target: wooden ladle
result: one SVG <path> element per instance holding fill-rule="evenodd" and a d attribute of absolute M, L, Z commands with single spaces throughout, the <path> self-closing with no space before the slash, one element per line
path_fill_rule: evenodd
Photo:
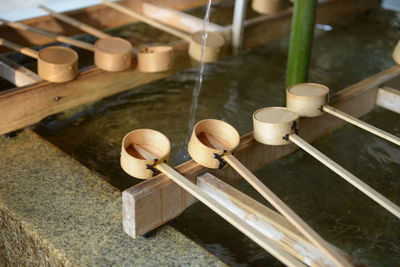
<path fill-rule="evenodd" d="M 115 47 L 113 39 L 106 39 L 101 42 L 95 44 L 95 45 L 61 35 L 50 32 L 17 22 L 9 22 L 3 19 L 0 19 L 0 23 L 1 22 L 11 27 L 19 30 L 28 31 L 51 38 L 64 43 L 70 44 L 74 46 L 79 47 L 86 50 L 93 51 L 95 55 L 95 62 L 96 66 L 103 70 L 108 71 L 120 71 L 127 68 L 131 65 L 130 58 L 131 52 L 130 47 L 131 47 L 129 42 L 121 47 L 122 46 Z M 125 51 L 129 49 L 129 55 L 124 56 L 120 57 L 121 51 Z M 129 61 L 129 65 L 127 64 Z"/>
<path fill-rule="evenodd" d="M 60 83 L 70 81 L 74 79 L 77 75 L 78 71 L 78 54 L 73 50 L 69 48 L 60 46 L 50 46 L 42 49 L 38 52 L 30 48 L 22 46 L 13 42 L 7 40 L 3 38 L 0 38 L 0 45 L 1 45 L 19 52 L 27 56 L 37 59 L 37 63 L 38 75 L 43 79 L 52 82 Z"/>
<path fill-rule="evenodd" d="M 349 266 L 345 259 L 329 244 L 321 237 L 309 226 L 292 210 L 237 159 L 232 154 L 235 148 L 239 145 L 240 137 L 236 129 L 227 123 L 219 120 L 210 119 L 200 121 L 195 125 L 188 147 L 189 153 L 193 160 L 202 165 L 209 168 L 222 168 L 227 163 L 234 169 L 254 188 L 267 200 L 303 234 L 328 257 L 339 266 Z"/>
<path fill-rule="evenodd" d="M 393 143 L 400 146 L 400 138 L 362 121 L 335 108 L 327 104 L 328 100 L 329 88 L 323 85 L 314 83 L 304 83 L 302 84 L 298 84 L 288 88 L 286 91 L 287 108 L 297 113 L 303 117 L 314 117 L 322 115 L 325 112 L 343 120 Z"/>
<path fill-rule="evenodd" d="M 281 248 L 273 241 L 251 228 L 237 216 L 216 201 L 196 185 L 183 176 L 170 166 L 166 164 L 171 148 L 170 142 L 166 136 L 157 131 L 149 129 L 138 129 L 127 134 L 123 139 L 121 153 L 121 165 L 125 172 L 134 177 L 148 179 L 161 172 L 167 176 L 180 186 L 206 205 L 258 244 L 277 258 L 283 263 L 289 266 L 305 266 Z"/>
<path fill-rule="evenodd" d="M 299 122 L 299 115 L 293 111 L 289 109 L 281 107 L 270 107 L 266 108 L 260 109 L 253 114 L 254 138 L 259 142 L 268 145 L 285 145 L 293 142 L 308 153 L 347 181 L 397 217 L 400 218 L 400 208 L 395 204 L 383 196 L 368 185 L 355 176 L 335 162 L 309 144 L 299 136 L 297 134 Z"/>
<path fill-rule="evenodd" d="M 193 33 L 192 35 L 185 33 L 174 28 L 147 17 L 123 6 L 119 4 L 105 0 L 99 0 L 106 5 L 134 18 L 144 22 L 156 28 L 176 36 L 180 38 L 189 42 L 189 55 L 194 59 L 201 62 L 202 58 L 201 52 L 202 50 L 202 33 L 200 32 Z M 223 46 L 225 42 L 223 36 L 218 33 L 214 32 L 208 32 L 207 35 L 204 53 L 203 57 L 203 61 L 207 63 L 217 61 L 219 56 L 220 51 Z"/>
<path fill-rule="evenodd" d="M 102 69 L 109 71 L 122 71 L 127 69 L 131 66 L 132 50 L 133 49 L 131 43 L 124 39 L 118 37 L 114 37 L 95 28 L 87 24 L 81 22 L 73 18 L 63 14 L 54 11 L 40 4 L 38 7 L 48 12 L 52 16 L 64 22 L 80 29 L 83 31 L 88 33 L 99 38 L 95 43 L 94 47 L 95 51 L 94 55 L 95 55 L 94 59 L 95 65 Z"/>

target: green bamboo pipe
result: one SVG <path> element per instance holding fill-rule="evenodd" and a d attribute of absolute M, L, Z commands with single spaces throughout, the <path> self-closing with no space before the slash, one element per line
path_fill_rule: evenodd
<path fill-rule="evenodd" d="M 286 88 L 299 83 L 306 83 L 308 78 L 308 72 L 312 46 L 317 4 L 317 0 L 296 0 L 294 3 L 294 8 L 292 21 L 288 60 L 287 64 L 286 83 Z"/>

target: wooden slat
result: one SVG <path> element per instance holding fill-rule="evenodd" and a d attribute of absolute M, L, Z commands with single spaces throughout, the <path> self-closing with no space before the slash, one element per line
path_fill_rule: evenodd
<path fill-rule="evenodd" d="M 164 175 L 159 175 L 154 178 L 141 183 L 123 191 L 123 223 L 125 232 L 133 237 L 138 237 L 150 231 L 176 217 L 197 200 L 188 194 Z M 353 116 L 359 117 L 371 111 L 374 107 L 378 87 L 395 77 L 400 75 L 400 66 L 395 66 L 355 84 L 335 94 L 331 99 L 332 106 L 336 107 Z M 287 155 L 298 149 L 295 145 L 279 146 L 267 146 L 256 143 L 251 132 L 243 137 L 235 155 L 242 163 L 252 171 L 256 170 L 269 163 Z M 346 123 L 330 115 L 324 115 L 316 118 L 303 118 L 300 123 L 300 135 L 310 143 L 342 126 Z M 188 178 L 194 181 L 197 176 L 208 170 L 190 160 L 176 167 L 178 171 Z M 238 179 L 239 175 L 230 167 L 214 172 L 218 177 L 228 177 L 232 179 Z"/>
<path fill-rule="evenodd" d="M 400 90 L 398 90 L 388 86 L 384 86 L 384 87 L 378 89 L 378 92 L 376 102 L 377 105 L 397 113 L 400 113 Z"/>
<path fill-rule="evenodd" d="M 5 79 L 7 80 L 16 86 L 19 87 L 30 85 L 37 83 L 41 80 L 39 76 L 35 73 L 11 60 L 10 60 L 5 57 L 0 57 L 0 76 Z"/>
<path fill-rule="evenodd" d="M 293 256 L 311 266 L 336 266 L 333 262 L 322 253 L 313 245 L 295 228 L 282 215 L 258 202 L 209 173 L 205 173 L 197 177 L 197 185 L 203 189 L 207 193 L 221 204 L 223 205 L 233 213 L 238 215 L 242 219 L 251 227 L 262 234 L 274 240 Z M 349 262 L 354 263 L 354 259 L 339 249 L 338 252 Z"/>
<path fill-rule="evenodd" d="M 167 8 L 163 5 L 163 6 L 144 2 L 142 5 L 142 13 L 146 16 L 164 23 L 182 31 L 189 33 L 193 33 L 202 30 L 203 23 L 203 19 L 199 18 L 175 9 Z M 208 31 L 220 32 L 225 30 L 225 27 L 209 22 L 208 27 Z"/>

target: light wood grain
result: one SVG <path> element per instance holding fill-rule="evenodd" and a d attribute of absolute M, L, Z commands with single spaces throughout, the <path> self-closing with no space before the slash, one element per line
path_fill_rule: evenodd
<path fill-rule="evenodd" d="M 110 7 L 134 18 L 144 22 L 156 28 L 171 34 L 180 38 L 184 40 L 189 41 L 191 40 L 190 35 L 175 29 L 171 27 L 149 18 L 139 13 L 125 7 L 117 3 L 111 2 L 107 0 L 100 0 L 102 3 Z"/>
<path fill-rule="evenodd" d="M 203 19 L 196 17 L 178 10 L 172 9 L 167 7 L 146 2 L 142 2 L 142 11 L 143 15 L 153 19 L 161 22 L 165 24 L 187 33 L 194 33 L 202 30 L 203 24 Z M 222 32 L 226 30 L 225 27 L 209 22 L 208 27 L 208 31 L 218 32 Z"/>
<path fill-rule="evenodd" d="M 376 102 L 377 105 L 397 113 L 400 113 L 400 91 L 394 88 L 388 86 L 384 86 L 380 88 L 379 87 Z"/>
<path fill-rule="evenodd" d="M 348 114 L 330 106 L 323 106 L 323 111 L 339 118 L 349 123 L 367 131 L 382 138 L 395 144 L 399 146 L 400 146 L 400 138 L 378 128 L 374 126 L 364 122 Z"/>
<path fill-rule="evenodd" d="M 5 57 L 0 57 L 0 76 L 13 84 L 18 87 L 30 85 L 34 84 L 40 81 L 41 81 L 40 77 L 35 73 L 28 69 L 23 66 L 20 65 L 15 62 L 10 60 Z"/>
<path fill-rule="evenodd" d="M 394 215 L 400 219 L 400 208 L 395 204 L 386 198 L 371 187 L 355 176 L 335 162 L 319 151 L 312 146 L 297 135 L 294 134 L 289 136 L 289 139 L 294 143 L 300 147 L 311 155 L 326 166 L 344 179 L 365 194 Z"/>

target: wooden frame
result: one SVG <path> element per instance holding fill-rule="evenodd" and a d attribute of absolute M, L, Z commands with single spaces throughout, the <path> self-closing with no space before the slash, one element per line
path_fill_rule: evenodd
<path fill-rule="evenodd" d="M 123 223 L 125 232 L 135 238 L 140 236 L 175 218 L 196 201 L 195 199 L 164 175 L 158 176 L 127 189 L 122 193 L 123 205 Z M 400 66 L 394 66 L 349 87 L 335 94 L 332 98 L 330 104 L 335 107 L 355 117 L 359 117 L 371 111 L 375 106 L 379 87 L 386 85 L 400 88 L 400 82 L 392 78 L 400 76 Z M 260 144 L 253 139 L 252 132 L 243 137 L 235 155 L 245 166 L 254 171 L 271 162 L 289 154 L 298 149 L 295 145 L 279 146 L 268 146 Z M 312 142 L 343 126 L 346 123 L 330 115 L 324 115 L 316 118 L 302 118 L 301 123 L 300 134 L 307 142 Z M 176 167 L 177 171 L 193 181 L 201 174 L 210 170 L 196 164 L 192 159 Z M 238 175 L 231 167 L 213 172 L 220 177 L 228 177 L 232 179 L 238 179 Z"/>
<path fill-rule="evenodd" d="M 186 55 L 187 43 L 182 42 L 172 44 L 177 54 L 175 61 L 179 63 L 169 72 L 150 74 L 142 73 L 134 69 L 136 62 L 130 70 L 115 73 L 105 72 L 93 67 L 81 72 L 76 80 L 67 83 L 59 84 L 41 82 L 34 85 L 6 91 L 0 93 L 0 113 L 4 115 L 0 117 L 0 134 L 4 134 L 36 123 L 47 116 L 76 106 L 94 101 L 168 76 L 175 72 L 192 66 Z M 266 42 L 286 35 L 289 31 L 289 22 L 291 14 L 290 9 L 276 15 L 270 16 L 260 16 L 245 22 L 244 48 L 250 48 Z M 318 14 L 322 22 L 332 21 L 346 15 L 368 10 L 378 5 L 379 0 L 327 0 L 319 5 Z M 67 14 L 93 26 L 101 28 L 118 26 L 135 21 L 102 5 L 69 12 Z M 49 38 L 13 30 L 0 25 L 0 36 L 10 36 L 12 40 L 24 45 L 39 45 L 54 41 Z M 23 21 L 23 23 L 67 35 L 77 34 L 79 30 L 69 26 L 62 26 L 50 16 L 46 16 Z M 204 4 L 206 0 L 164 1 L 154 0 L 150 3 L 161 3 L 165 6 L 174 9 L 186 9 L 196 7 Z M 123 2 L 127 7 L 138 8 L 135 1 L 131 0 Z"/>

